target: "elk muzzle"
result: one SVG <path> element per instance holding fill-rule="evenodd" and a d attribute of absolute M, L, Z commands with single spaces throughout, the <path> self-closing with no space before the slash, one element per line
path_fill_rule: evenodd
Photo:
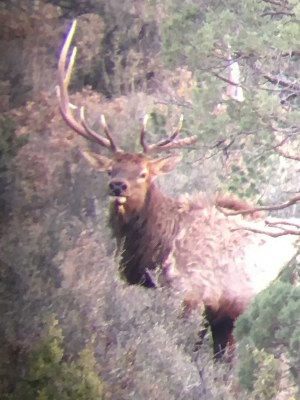
<path fill-rule="evenodd" d="M 126 181 L 118 180 L 114 180 L 110 181 L 108 186 L 109 186 L 110 195 L 116 198 L 117 198 L 119 204 L 124 204 L 126 201 L 126 192 L 128 188 L 128 183 L 127 185 Z"/>

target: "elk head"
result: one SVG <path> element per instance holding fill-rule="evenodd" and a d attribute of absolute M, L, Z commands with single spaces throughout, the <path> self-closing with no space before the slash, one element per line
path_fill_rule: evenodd
<path fill-rule="evenodd" d="M 85 119 L 83 106 L 81 107 L 78 118 L 75 117 L 72 109 L 77 108 L 69 103 L 68 87 L 72 70 L 75 60 L 77 50 L 74 46 L 67 64 L 67 58 L 71 42 L 75 33 L 76 25 L 76 21 L 73 21 L 72 25 L 67 35 L 62 49 L 60 55 L 58 65 L 58 82 L 57 91 L 60 109 L 62 116 L 66 122 L 75 132 L 84 137 L 99 144 L 109 150 L 112 156 L 108 157 L 94 153 L 83 151 L 84 156 L 93 167 L 98 170 L 107 173 L 109 177 L 108 187 L 109 193 L 115 199 L 115 203 L 122 211 L 138 210 L 143 204 L 147 192 L 151 184 L 157 175 L 168 173 L 176 167 L 177 163 L 181 160 L 181 156 L 177 154 L 159 158 L 150 158 L 150 155 L 158 152 L 176 149 L 192 144 L 196 141 L 196 136 L 176 140 L 181 128 L 182 122 L 182 116 L 180 119 L 180 124 L 173 134 L 153 146 L 146 143 L 146 125 L 148 116 L 144 116 L 140 137 L 140 142 L 143 152 L 141 153 L 127 153 L 118 148 L 106 123 L 104 116 L 101 114 L 101 122 L 105 137 L 99 134 L 89 127 Z"/>

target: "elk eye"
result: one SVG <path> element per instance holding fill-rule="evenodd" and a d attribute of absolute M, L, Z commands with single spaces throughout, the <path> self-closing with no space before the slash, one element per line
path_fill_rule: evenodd
<path fill-rule="evenodd" d="M 110 176 L 112 175 L 112 169 L 108 169 L 107 171 L 107 175 Z"/>
<path fill-rule="evenodd" d="M 147 175 L 147 171 L 143 171 L 139 174 L 139 178 L 144 179 L 145 179 Z"/>

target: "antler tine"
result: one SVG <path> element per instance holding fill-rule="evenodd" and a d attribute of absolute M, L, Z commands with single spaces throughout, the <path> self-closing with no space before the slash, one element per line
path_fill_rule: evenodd
<path fill-rule="evenodd" d="M 143 152 L 147 154 L 152 154 L 158 152 L 165 151 L 182 148 L 193 144 L 197 141 L 197 137 L 195 136 L 179 139 L 181 140 L 175 140 L 181 131 L 183 119 L 183 115 L 181 115 L 179 123 L 175 131 L 166 139 L 161 141 L 156 144 L 152 145 L 147 145 L 145 141 L 146 131 L 146 124 L 149 116 L 145 116 L 143 120 L 143 125 L 141 133 L 141 137 L 140 141 L 143 149 Z"/>
<path fill-rule="evenodd" d="M 87 123 L 84 116 L 84 108 L 80 107 L 80 122 L 77 121 L 72 112 L 71 108 L 78 108 L 72 105 L 69 100 L 68 89 L 72 71 L 75 61 L 77 50 L 76 46 L 72 49 L 71 56 L 67 65 L 67 58 L 71 43 L 73 39 L 78 21 L 74 20 L 67 35 L 61 51 L 58 63 L 58 80 L 57 93 L 59 100 L 59 105 L 62 116 L 68 125 L 76 132 L 80 135 L 90 140 L 92 140 L 109 149 L 113 152 L 118 151 L 117 147 L 113 141 L 111 135 L 106 139 L 90 128 Z"/>
<path fill-rule="evenodd" d="M 101 136 L 87 125 L 87 123 L 85 119 L 84 110 L 84 109 L 83 105 L 80 109 L 80 117 L 81 123 L 85 130 L 89 135 L 88 139 L 94 138 L 96 142 L 100 144 L 101 146 L 106 147 L 112 150 L 112 152 L 117 152 L 118 150 L 116 146 L 112 140 L 107 141 L 107 139 Z"/>
<path fill-rule="evenodd" d="M 66 68 L 66 63 L 67 57 L 72 40 L 76 29 L 77 22 L 78 21 L 74 20 L 68 33 L 61 51 L 58 64 L 58 80 L 57 93 L 59 100 L 59 104 L 61 113 L 64 119 L 70 127 L 82 136 L 87 137 L 85 130 L 82 125 L 79 124 L 73 116 L 70 106 L 68 91 L 68 87 L 71 75 L 72 69 L 74 64 L 77 51 L 76 47 L 73 48 L 67 67 Z"/>
<path fill-rule="evenodd" d="M 106 120 L 103 114 L 101 114 L 101 123 L 104 131 L 110 143 L 111 149 L 115 152 L 119 151 L 113 140 L 112 135 L 107 125 Z"/>

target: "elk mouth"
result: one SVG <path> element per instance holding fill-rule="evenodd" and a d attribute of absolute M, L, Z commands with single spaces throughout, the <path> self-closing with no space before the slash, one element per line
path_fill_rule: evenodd
<path fill-rule="evenodd" d="M 126 203 L 127 199 L 127 197 L 119 195 L 119 196 L 114 195 L 110 195 L 111 200 L 112 200 L 118 205 L 124 205 Z"/>

